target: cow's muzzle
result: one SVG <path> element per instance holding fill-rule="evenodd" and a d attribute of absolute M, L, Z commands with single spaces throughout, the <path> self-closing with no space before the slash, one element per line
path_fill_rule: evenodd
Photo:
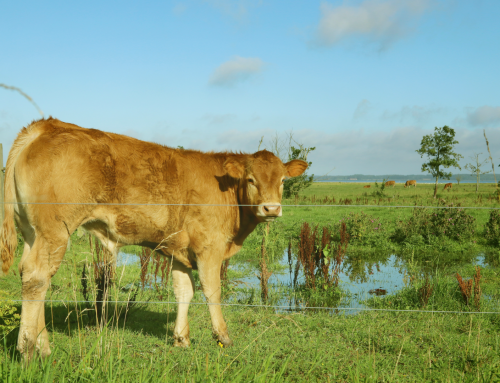
<path fill-rule="evenodd" d="M 266 221 L 269 220 L 273 220 L 278 217 L 282 217 L 282 212 L 281 205 L 282 204 L 273 202 L 274 203 L 268 203 L 260 204 L 258 207 L 257 216 L 264 218 Z"/>

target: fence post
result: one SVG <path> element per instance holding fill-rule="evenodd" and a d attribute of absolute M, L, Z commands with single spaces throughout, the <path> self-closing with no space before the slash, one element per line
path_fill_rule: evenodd
<path fill-rule="evenodd" d="M 3 147 L 1 143 L 0 144 L 0 225 L 3 225 L 4 217 L 5 217 L 4 202 L 4 186 L 3 157 Z"/>

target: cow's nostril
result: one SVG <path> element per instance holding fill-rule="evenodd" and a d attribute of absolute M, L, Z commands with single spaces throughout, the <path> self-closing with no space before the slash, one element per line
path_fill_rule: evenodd
<path fill-rule="evenodd" d="M 269 211 L 268 207 L 264 206 L 264 208 L 265 212 L 269 212 Z"/>

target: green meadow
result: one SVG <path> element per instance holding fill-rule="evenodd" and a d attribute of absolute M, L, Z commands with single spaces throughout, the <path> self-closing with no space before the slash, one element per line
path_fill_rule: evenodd
<path fill-rule="evenodd" d="M 261 225 L 247 240 L 241 252 L 231 259 L 223 285 L 223 312 L 235 346 L 221 349 L 212 337 L 209 312 L 200 289 L 196 291 L 189 313 L 192 346 L 188 349 L 172 348 L 176 309 L 167 264 L 137 247 L 124 248 L 125 253 L 135 255 L 134 262 L 120 262 L 108 290 L 108 300 L 121 302 L 107 304 L 101 327 L 97 325 L 96 302 L 99 292 L 96 257 L 100 250 L 90 245 L 88 235 L 81 232 L 73 234 L 70 247 L 58 272 L 52 280 L 45 307 L 52 354 L 48 359 L 24 366 L 15 348 L 17 339 L 16 319 L 11 310 L 20 310 L 21 286 L 16 263 L 7 277 L 0 279 L 0 294 L 11 301 L 0 306 L 3 349 L 0 353 L 0 378 L 6 382 L 163 382 L 282 381 L 361 382 L 443 381 L 447 382 L 500 381 L 500 248 L 497 240 L 500 220 L 491 209 L 461 209 L 465 207 L 500 208 L 494 184 L 481 184 L 477 194 L 475 184 L 454 184 L 450 191 L 439 190 L 437 199 L 433 198 L 433 184 L 422 184 L 405 189 L 402 183 L 385 189 L 372 183 L 315 183 L 297 198 L 283 201 L 283 217 L 269 226 Z M 304 222 L 319 233 L 326 230 L 331 236 L 326 247 L 316 242 L 315 253 L 324 258 L 323 264 L 334 277 L 337 264 L 345 277 L 336 285 L 330 283 L 319 268 L 308 278 L 302 265 Z M 353 293 L 352 286 L 369 281 L 383 267 L 390 268 L 403 280 L 400 286 L 380 295 L 367 292 L 361 296 Z M 269 281 L 266 298 L 255 275 L 262 275 L 262 259 L 274 276 Z M 347 252 L 341 254 L 342 229 L 348 236 Z M 458 285 L 457 272 L 465 287 L 471 279 L 469 295 Z M 378 310 L 353 312 L 349 307 Z M 298 269 L 296 284 L 289 282 Z M 340 256 L 338 265 L 332 253 Z M 7 326 L 9 317 L 15 324 Z"/>

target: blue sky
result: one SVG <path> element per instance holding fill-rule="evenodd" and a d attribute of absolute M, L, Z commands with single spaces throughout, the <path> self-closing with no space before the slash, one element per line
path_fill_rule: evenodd
<path fill-rule="evenodd" d="M 316 174 L 354 174 L 420 173 L 422 158 L 415 152 L 423 135 L 431 133 L 435 126 L 448 125 L 456 129 L 463 166 L 474 152 L 487 154 L 482 131 L 486 129 L 495 162 L 500 162 L 500 5 L 500 1 L 405 0 L 318 1 L 187 0 L 155 2 L 100 1 L 72 2 L 2 2 L 0 6 L 0 83 L 18 87 L 32 97 L 44 114 L 86 127 L 121 133 L 167 145 L 206 150 L 229 150 L 255 151 L 262 135 L 266 146 L 275 134 L 283 136 L 291 130 L 297 141 L 317 149 L 308 157 L 313 163 L 311 171 Z M 20 93 L 0 88 L 0 141 L 4 146 L 4 163 L 16 132 L 41 115 Z"/>

